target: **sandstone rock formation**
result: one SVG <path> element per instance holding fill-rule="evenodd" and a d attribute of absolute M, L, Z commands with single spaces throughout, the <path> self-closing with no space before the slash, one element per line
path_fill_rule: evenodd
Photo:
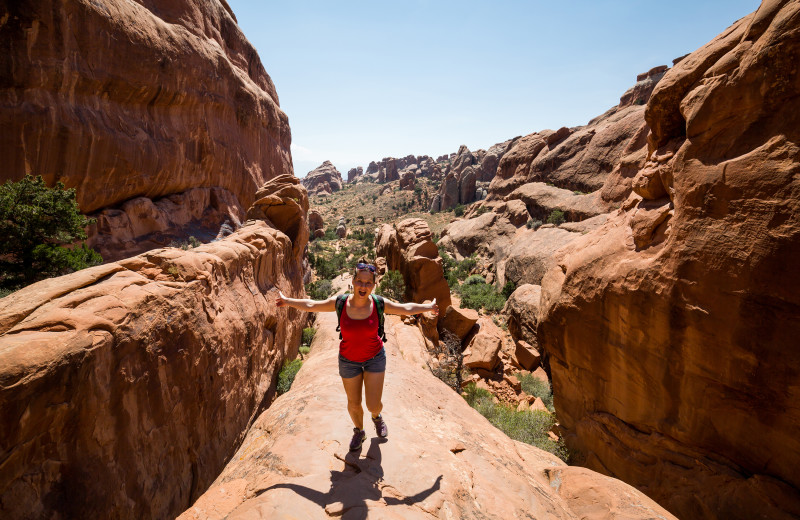
<path fill-rule="evenodd" d="M 359 167 L 353 168 L 348 171 L 348 177 L 347 182 L 352 183 L 356 182 L 363 174 L 363 169 L 360 165 Z"/>
<path fill-rule="evenodd" d="M 797 518 L 800 514 L 800 437 L 800 408 L 792 404 L 800 393 L 800 359 L 796 346 L 800 331 L 800 277 L 793 267 L 800 262 L 800 120 L 800 78 L 796 62 L 800 52 L 800 9 L 797 2 L 766 1 L 755 11 L 668 70 L 651 95 L 645 114 L 648 127 L 646 161 L 635 174 L 634 193 L 603 227 L 570 243 L 542 282 L 542 312 L 538 330 L 539 346 L 549 357 L 556 404 L 568 444 L 585 456 L 585 465 L 630 482 L 682 518 Z"/>
<path fill-rule="evenodd" d="M 400 344 L 396 330 L 405 327 L 393 316 L 387 323 L 387 375 L 383 396 L 384 412 L 390 431 L 388 439 L 379 439 L 367 424 L 367 440 L 360 452 L 350 453 L 347 448 L 352 429 L 346 409 L 346 400 L 336 368 L 335 314 L 318 314 L 312 348 L 290 391 L 277 399 L 256 421 L 238 451 L 209 490 L 178 518 L 182 520 L 298 517 L 310 519 L 345 518 L 464 518 L 631 519 L 674 518 L 650 499 L 621 482 L 578 467 L 568 467 L 552 455 L 510 439 L 488 423 L 458 395 L 418 364 L 405 359 L 418 359 L 425 347 L 404 335 Z"/>
<path fill-rule="evenodd" d="M 380 227 L 376 236 L 376 256 L 385 258 L 387 269 L 399 271 L 403 276 L 406 288 L 406 300 L 417 302 L 436 299 L 440 310 L 440 319 L 444 316 L 444 312 L 451 303 L 449 288 L 443 274 L 442 265 L 436 244 L 433 243 L 430 229 L 424 220 L 411 217 L 393 225 L 385 224 Z"/>
<path fill-rule="evenodd" d="M 304 295 L 301 257 L 308 236 L 305 217 L 308 201 L 296 178 L 287 174 L 264 185 L 248 215 L 264 220 L 251 220 L 227 238 L 186 251 L 172 247 L 35 283 L 0 300 L 0 420 L 4 426 L 0 441 L 3 463 L 0 473 L 0 516 L 4 518 L 168 518 L 182 512 L 213 481 L 241 441 L 248 426 L 270 400 L 272 384 L 285 358 L 294 358 L 304 322 L 299 311 L 275 308 L 274 295 L 279 287 L 285 294 Z"/>
<path fill-rule="evenodd" d="M 308 221 L 309 229 L 313 232 L 320 230 L 324 230 L 324 221 L 322 216 L 318 210 L 313 209 L 308 212 Z"/>
<path fill-rule="evenodd" d="M 413 172 L 407 171 L 401 176 L 400 183 L 400 189 L 409 191 L 413 190 L 416 184 L 416 178 Z"/>
<path fill-rule="evenodd" d="M 224 188 L 195 188 L 154 201 L 146 197 L 139 197 L 126 201 L 117 208 L 105 209 L 89 216 L 97 220 L 89 232 L 88 245 L 98 251 L 106 262 L 118 260 L 136 255 L 142 251 L 163 247 L 187 237 L 192 236 L 204 242 L 210 241 L 218 236 L 221 225 L 228 225 L 231 231 L 238 228 L 244 218 L 244 212 L 235 196 Z"/>
<path fill-rule="evenodd" d="M 335 231 L 337 236 L 340 238 L 345 238 L 347 235 L 347 223 L 346 219 L 343 215 L 339 220 Z"/>
<path fill-rule="evenodd" d="M 302 183 L 308 191 L 309 196 L 324 194 L 328 194 L 341 190 L 343 183 L 341 174 L 330 161 L 326 161 L 310 172 L 302 179 Z"/>
<path fill-rule="evenodd" d="M 647 72 L 637 76 L 637 83 L 622 95 L 618 106 L 621 108 L 632 105 L 645 105 L 659 80 L 663 77 L 668 68 L 665 64 L 651 69 Z"/>
<path fill-rule="evenodd" d="M 118 248 L 131 252 L 132 231 L 144 230 L 142 250 L 170 239 L 157 236 L 165 219 L 191 233 L 194 220 L 200 222 L 208 234 L 215 219 L 217 227 L 252 204 L 254 193 L 265 181 L 292 170 L 288 119 L 279 107 L 277 93 L 256 52 L 243 35 L 227 3 L 186 0 L 180 2 L 85 0 L 66 2 L 21 0 L 6 4 L 2 25 L 0 65 L 5 80 L 0 88 L 0 122 L 5 136 L 0 145 L 4 165 L 0 180 L 19 179 L 26 173 L 41 174 L 50 186 L 58 180 L 77 191 L 77 200 L 84 214 L 101 212 L 98 232 L 111 231 L 94 242 L 108 253 Z M 165 215 L 164 209 L 177 209 L 182 213 Z M 200 209 L 194 205 L 200 200 L 208 205 Z M 139 208 L 146 216 L 138 221 Z"/>

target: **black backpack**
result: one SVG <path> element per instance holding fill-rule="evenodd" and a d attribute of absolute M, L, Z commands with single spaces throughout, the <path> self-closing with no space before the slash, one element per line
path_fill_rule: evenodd
<path fill-rule="evenodd" d="M 371 295 L 371 296 L 375 305 L 376 305 L 379 321 L 378 330 L 378 335 L 384 343 L 387 341 L 384 329 L 384 299 L 381 295 Z M 340 325 L 342 313 L 346 304 L 347 298 L 350 295 L 346 293 L 337 297 L 335 304 L 337 316 L 337 326 L 336 331 L 340 333 L 338 338 L 342 339 Z"/>

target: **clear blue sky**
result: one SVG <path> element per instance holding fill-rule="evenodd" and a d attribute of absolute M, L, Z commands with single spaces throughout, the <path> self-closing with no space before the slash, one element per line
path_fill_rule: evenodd
<path fill-rule="evenodd" d="M 277 88 L 280 103 L 290 120 L 295 173 L 299 178 L 328 159 L 345 175 L 348 169 L 390 156 L 437 155 L 455 152 L 462 143 L 472 150 L 547 128 L 582 125 L 617 104 L 624 91 L 635 83 L 636 75 L 699 48 L 738 19 L 759 8 L 756 0 L 637 1 L 633 0 L 557 1 L 467 1 L 407 0 L 403 2 L 365 1 L 299 1 L 228 0 L 246 37 L 254 45 Z"/>

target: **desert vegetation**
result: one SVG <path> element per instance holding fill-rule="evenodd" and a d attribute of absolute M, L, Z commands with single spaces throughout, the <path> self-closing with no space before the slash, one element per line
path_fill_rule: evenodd
<path fill-rule="evenodd" d="M 41 176 L 34 177 L 29 175 L 16 182 L 8 181 L 0 187 L 0 235 L 4 238 L 0 243 L 0 297 L 39 280 L 64 274 L 102 263 L 102 257 L 83 242 L 87 237 L 85 228 L 94 222 L 81 214 L 77 203 L 75 189 L 65 189 L 64 183 L 58 182 L 52 188 L 47 186 Z"/>

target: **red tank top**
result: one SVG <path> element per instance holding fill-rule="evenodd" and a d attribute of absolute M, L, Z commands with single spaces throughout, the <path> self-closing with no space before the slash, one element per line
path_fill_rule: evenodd
<path fill-rule="evenodd" d="M 383 347 L 383 343 L 378 334 L 379 319 L 375 303 L 371 300 L 372 312 L 368 318 L 359 320 L 350 318 L 347 313 L 347 304 L 342 311 L 340 322 L 340 327 L 342 338 L 340 345 L 340 354 L 348 360 L 356 362 L 364 362 L 378 354 Z"/>

